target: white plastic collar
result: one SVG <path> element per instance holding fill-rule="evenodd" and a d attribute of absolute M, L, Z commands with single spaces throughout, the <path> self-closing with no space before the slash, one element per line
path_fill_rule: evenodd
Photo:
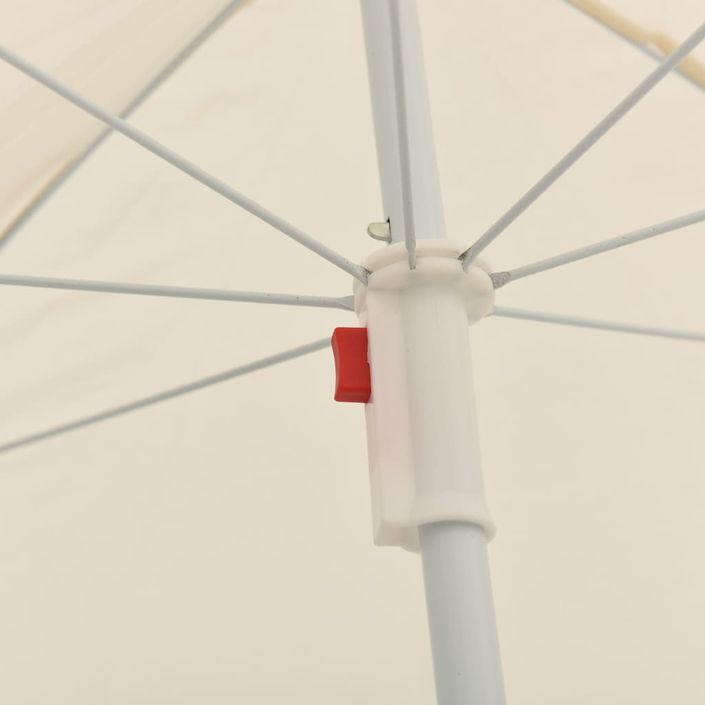
<path fill-rule="evenodd" d="M 368 330 L 372 393 L 366 414 L 375 542 L 384 545 L 399 545 L 415 551 L 418 547 L 418 525 L 447 520 L 465 521 L 481 525 L 491 538 L 495 530 L 485 503 L 478 444 L 467 324 L 478 321 L 492 310 L 495 294 L 488 272 L 477 262 L 464 272 L 458 258 L 462 248 L 446 240 L 421 240 L 417 242 L 417 268 L 410 271 L 404 243 L 396 243 L 373 253 L 365 264 L 371 272 L 367 286 L 355 283 L 355 308 L 361 322 Z"/>
<path fill-rule="evenodd" d="M 468 323 L 475 323 L 490 313 L 494 306 L 494 286 L 489 275 L 491 270 L 482 259 L 478 259 L 469 267 L 467 272 L 463 271 L 459 256 L 466 248 L 449 240 L 431 239 L 417 241 L 416 251 L 417 259 L 417 269 L 409 270 L 408 257 L 404 243 L 394 243 L 372 253 L 364 263 L 365 268 L 371 273 L 367 285 L 354 281 L 355 310 L 364 326 L 367 293 L 368 289 L 400 290 L 425 284 L 444 282 L 457 287 L 459 295 L 465 299 L 468 313 Z"/>

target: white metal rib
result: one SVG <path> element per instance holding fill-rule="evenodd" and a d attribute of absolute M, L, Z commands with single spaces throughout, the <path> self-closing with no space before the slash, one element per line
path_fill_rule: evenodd
<path fill-rule="evenodd" d="M 20 448 L 70 432 L 169 400 L 293 359 L 323 349 L 331 343 L 328 337 L 269 356 L 241 366 L 176 387 L 72 421 L 59 425 L 1 444 L 0 453 L 6 452 Z"/>
<path fill-rule="evenodd" d="M 513 281 L 541 272 L 555 268 L 625 246 L 686 227 L 705 220 L 705 210 L 700 210 L 608 239 L 549 258 L 532 263 L 510 270 L 493 273 L 491 276 L 495 289 L 499 288 Z"/>
<path fill-rule="evenodd" d="M 604 18 L 584 7 L 584 3 L 579 3 L 574 0 L 564 0 L 564 2 L 583 15 L 640 51 L 658 62 L 662 61 L 664 55 L 652 48 L 647 44 L 641 43 L 611 24 L 606 22 Z M 679 66 L 673 69 L 674 72 L 700 90 L 705 90 L 705 86 L 702 82 Z M 616 16 L 616 10 L 609 8 L 610 14 Z M 629 24 L 634 24 L 630 19 Z"/>
<path fill-rule="evenodd" d="M 231 17 L 243 0 L 232 0 L 184 47 L 180 50 L 162 70 L 139 92 L 119 115 L 122 119 L 126 119 L 157 89 L 211 36 Z M 0 248 L 4 247 L 24 225 L 104 142 L 114 129 L 109 125 L 73 162 L 46 186 L 35 199 L 11 224 L 0 236 Z"/>
<path fill-rule="evenodd" d="M 398 125 L 400 178 L 402 198 L 404 236 L 410 269 L 416 269 L 416 240 L 410 160 L 409 149 L 410 150 L 407 111 L 407 104 L 401 24 L 400 0 L 393 0 L 389 3 L 390 19 L 390 28 L 394 74 L 395 98 Z M 390 225 L 394 229 L 394 222 Z"/>
<path fill-rule="evenodd" d="M 464 268 L 468 267 L 487 246 L 493 241 L 520 215 L 603 136 L 646 95 L 705 38 L 705 22 L 672 53 L 666 58 L 594 127 L 472 245 L 461 256 Z"/>
<path fill-rule="evenodd" d="M 367 271 L 362 267 L 352 262 L 248 197 L 233 188 L 220 179 L 210 174 L 131 124 L 84 97 L 62 82 L 51 76 L 4 46 L 0 46 L 0 58 L 81 109 L 95 117 L 146 149 L 225 198 L 246 210 L 297 242 L 363 282 L 367 281 Z"/>
<path fill-rule="evenodd" d="M 218 289 L 114 282 L 9 274 L 0 274 L 0 285 L 24 287 L 121 294 L 219 301 L 246 302 L 255 303 L 354 310 L 353 296 L 332 297 L 226 290 Z"/>
<path fill-rule="evenodd" d="M 683 340 L 701 343 L 705 342 L 705 333 L 624 323 L 541 312 L 508 307 L 495 307 L 491 315 L 499 317 L 585 328 L 663 338 Z"/>

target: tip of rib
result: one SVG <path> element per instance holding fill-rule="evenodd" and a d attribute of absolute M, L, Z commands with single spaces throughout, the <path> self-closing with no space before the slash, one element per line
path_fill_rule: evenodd
<path fill-rule="evenodd" d="M 348 296 L 344 296 L 337 299 L 341 308 L 345 310 L 354 311 L 354 296 L 350 295 Z"/>
<path fill-rule="evenodd" d="M 506 284 L 510 281 L 512 277 L 511 272 L 507 271 L 497 272 L 490 274 L 494 289 L 498 289 Z"/>

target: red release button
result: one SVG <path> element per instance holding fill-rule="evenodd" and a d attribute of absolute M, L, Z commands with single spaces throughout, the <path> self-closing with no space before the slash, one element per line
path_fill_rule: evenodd
<path fill-rule="evenodd" d="M 336 328 L 333 333 L 331 341 L 335 362 L 336 372 L 335 401 L 348 402 L 368 403 L 371 393 L 370 370 L 368 360 L 368 337 L 366 328 L 358 327 L 356 328 Z"/>

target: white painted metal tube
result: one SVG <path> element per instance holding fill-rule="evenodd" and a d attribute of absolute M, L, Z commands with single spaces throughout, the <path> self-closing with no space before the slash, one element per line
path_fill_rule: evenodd
<path fill-rule="evenodd" d="M 705 39 L 705 23 L 703 23 L 675 50 L 666 58 L 576 144 L 485 232 L 474 244 L 463 253 L 464 266 L 469 266 L 486 247 L 490 244 L 571 167 L 629 112 L 693 50 Z"/>
<path fill-rule="evenodd" d="M 505 698 L 486 547 L 487 538 L 480 527 L 461 522 L 443 522 L 423 526 L 419 529 L 428 615 L 436 678 L 437 698 L 439 705 L 504 705 Z"/>
<path fill-rule="evenodd" d="M 287 236 L 361 281 L 366 281 L 366 274 L 365 270 L 250 198 L 158 141 L 135 126 L 97 104 L 9 49 L 0 44 L 0 59 L 6 62 L 66 100 L 112 128 L 210 189 L 252 214 Z"/>
<path fill-rule="evenodd" d="M 21 448 L 96 424 L 210 387 L 323 349 L 330 345 L 330 337 L 321 339 L 206 377 L 113 407 L 12 440 L 0 443 L 0 454 Z"/>
<path fill-rule="evenodd" d="M 664 234 L 705 221 L 705 209 L 697 211 L 604 240 L 545 259 L 534 262 L 511 270 L 493 273 L 491 276 L 496 289 L 516 280 L 587 258 Z"/>
<path fill-rule="evenodd" d="M 70 291 L 75 291 L 199 300 L 240 302 L 307 307 L 332 308 L 347 310 L 353 310 L 352 296 L 332 297 L 261 292 L 238 291 L 219 289 L 102 281 L 24 275 L 0 274 L 0 287 L 9 286 Z"/>
<path fill-rule="evenodd" d="M 417 239 L 446 237 L 440 185 L 437 168 L 420 33 L 415 0 L 361 0 L 381 186 L 385 216 L 390 220 L 392 242 L 405 241 L 407 230 Z M 400 31 L 392 32 L 392 19 Z M 394 38 L 400 45 L 396 52 Z"/>
<path fill-rule="evenodd" d="M 705 343 L 705 332 L 669 328 L 588 318 L 521 309 L 510 307 L 495 307 L 490 315 L 497 317 L 583 328 L 596 330 L 617 332 L 629 334 Z"/>
<path fill-rule="evenodd" d="M 410 525 L 400 526 L 397 538 L 392 523 L 395 511 L 408 505 L 409 482 L 399 482 L 402 492 L 389 494 L 398 479 L 414 474 L 414 489 L 433 497 L 438 503 L 411 504 L 413 512 L 399 512 L 423 524 L 420 530 L 439 705 L 504 705 L 503 688 L 489 578 L 485 532 L 468 519 L 474 505 L 467 499 L 476 494 L 475 516 L 485 518 L 479 463 L 475 466 L 477 440 L 466 458 L 458 431 L 475 415 L 472 393 L 457 395 L 451 386 L 434 387 L 432 376 L 403 356 L 404 351 L 418 363 L 421 354 L 411 354 L 401 341 L 414 348 L 417 343 L 430 354 L 430 363 L 436 372 L 450 361 L 459 369 L 469 391 L 472 387 L 466 329 L 461 336 L 460 326 L 467 326 L 468 316 L 453 315 L 456 308 L 448 286 L 429 283 L 428 287 L 393 287 L 388 296 L 404 305 L 395 309 L 378 290 L 360 318 L 368 316 L 372 380 L 372 405 L 400 400 L 400 413 L 396 420 L 368 408 L 368 442 L 371 455 L 371 473 L 376 465 L 381 472 L 373 480 L 373 514 L 382 519 L 376 529 L 390 527 L 385 539 L 402 545 Z M 425 239 L 445 239 L 443 208 L 435 154 L 418 19 L 415 0 L 361 0 L 383 203 L 393 243 L 409 243 L 412 234 L 419 268 L 405 275 L 423 278 Z M 429 424 L 413 423 L 426 397 L 440 406 L 448 423 L 444 428 L 429 414 Z M 386 431 L 399 420 L 410 442 L 395 450 L 393 440 Z M 449 462 L 436 458 L 434 466 L 429 448 L 439 448 L 446 437 L 458 440 L 448 451 Z M 450 338 L 447 345 L 422 345 L 436 334 L 435 325 L 444 323 Z M 400 333 L 397 341 L 371 319 L 390 312 L 388 323 Z M 459 496 L 461 522 L 447 522 L 451 501 Z M 454 487 L 473 491 L 443 494 L 439 488 L 450 478 Z M 425 313 L 442 300 L 447 315 Z M 459 684 L 455 671 L 460 663 L 469 677 Z M 384 391 L 375 386 L 381 375 L 386 379 Z M 437 266 L 445 271 L 451 263 L 438 261 Z M 384 354 L 385 349 L 400 351 L 398 356 Z M 393 32 L 392 21 L 398 21 L 397 32 Z M 428 522 L 418 519 L 426 511 Z M 460 408 L 460 419 L 452 416 Z M 408 455 L 415 461 L 405 464 Z M 422 380 L 415 383 L 421 369 Z"/>
<path fill-rule="evenodd" d="M 599 0 L 563 0 L 569 5 L 582 14 L 656 61 L 660 63 L 668 52 L 667 43 L 676 44 L 671 38 L 658 31 L 648 30 Z M 700 90 L 705 90 L 705 79 L 701 67 L 702 63 L 690 57 L 687 61 L 674 68 L 674 72 Z M 658 50 L 649 44 L 649 40 L 656 36 L 660 41 L 660 46 Z"/>
<path fill-rule="evenodd" d="M 119 115 L 123 119 L 127 119 L 174 73 L 234 14 L 243 0 L 231 0 L 197 35 L 170 60 L 129 103 Z M 0 248 L 4 247 L 14 236 L 54 194 L 86 161 L 105 141 L 112 133 L 112 127 L 107 127 L 75 159 L 70 165 L 58 174 L 8 228 L 4 233 L 0 233 Z"/>

